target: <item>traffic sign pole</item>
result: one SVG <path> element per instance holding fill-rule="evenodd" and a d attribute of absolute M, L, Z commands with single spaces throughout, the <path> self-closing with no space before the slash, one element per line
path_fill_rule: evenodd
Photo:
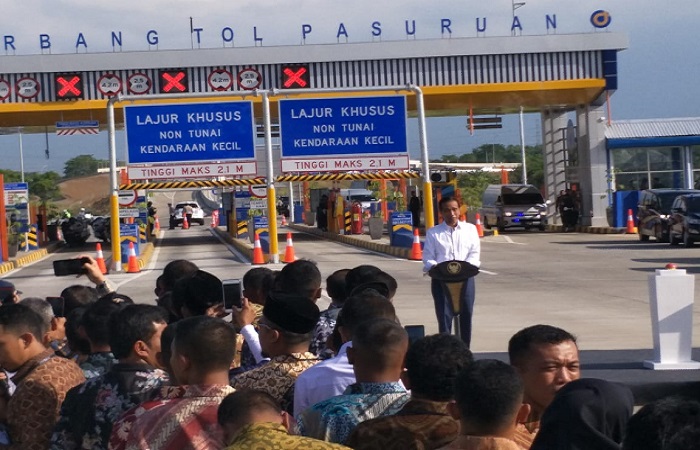
<path fill-rule="evenodd" d="M 114 111 L 114 103 L 120 99 L 120 93 L 119 95 L 109 98 L 107 106 L 108 132 L 109 142 L 110 180 L 110 184 L 111 194 L 110 199 L 111 229 L 112 271 L 117 272 L 121 272 L 121 248 L 120 244 L 119 197 L 116 163 L 116 135 Z"/>
<path fill-rule="evenodd" d="M 271 134 L 270 111 L 269 99 L 267 91 L 262 91 L 263 118 L 264 124 L 264 136 L 267 164 L 266 170 L 267 182 L 267 195 L 268 217 L 269 237 L 270 241 L 269 252 L 270 250 L 269 260 L 275 264 L 279 263 L 278 239 L 277 224 L 276 201 L 272 160 L 272 141 Z"/>

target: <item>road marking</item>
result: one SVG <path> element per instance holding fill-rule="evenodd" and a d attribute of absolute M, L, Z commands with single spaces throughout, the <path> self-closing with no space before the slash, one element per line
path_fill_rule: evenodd
<path fill-rule="evenodd" d="M 479 273 L 484 273 L 490 275 L 498 275 L 498 273 L 481 269 L 480 268 Z"/>
<path fill-rule="evenodd" d="M 492 239 L 488 239 L 484 241 L 486 242 L 501 244 L 505 244 L 524 245 L 529 245 L 526 243 L 512 241 L 514 240 L 511 237 L 503 235 L 498 235 L 500 236 L 492 236 L 493 238 L 500 237 L 504 242 L 498 240 Z"/>

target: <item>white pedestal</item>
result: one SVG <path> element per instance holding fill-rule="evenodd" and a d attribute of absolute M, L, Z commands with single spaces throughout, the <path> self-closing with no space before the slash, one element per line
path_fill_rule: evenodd
<path fill-rule="evenodd" d="M 654 360 L 644 362 L 644 367 L 657 370 L 700 369 L 700 362 L 691 360 L 694 289 L 694 276 L 686 274 L 686 270 L 656 270 L 656 275 L 649 275 L 649 287 L 650 303 L 654 349 Z"/>

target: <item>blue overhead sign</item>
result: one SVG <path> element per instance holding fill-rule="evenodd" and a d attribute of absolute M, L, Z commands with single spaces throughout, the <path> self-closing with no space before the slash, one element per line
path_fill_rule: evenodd
<path fill-rule="evenodd" d="M 379 96 L 373 97 L 324 98 L 320 99 L 279 99 L 280 130 L 282 158 L 341 156 L 350 155 L 374 155 L 407 153 L 406 112 L 405 96 Z"/>
<path fill-rule="evenodd" d="M 158 163 L 255 159 L 255 147 L 254 122 L 251 102 L 247 101 L 225 102 L 124 106 L 125 128 L 130 164 L 141 163 Z"/>

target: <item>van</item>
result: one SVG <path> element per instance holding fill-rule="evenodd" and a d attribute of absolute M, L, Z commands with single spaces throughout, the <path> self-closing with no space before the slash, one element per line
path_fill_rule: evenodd
<path fill-rule="evenodd" d="M 499 231 L 503 231 L 507 228 L 522 227 L 527 230 L 536 227 L 543 232 L 547 223 L 547 206 L 551 201 L 545 201 L 539 190 L 535 186 L 524 184 L 501 184 L 487 186 L 482 198 L 481 214 L 484 227 L 488 229 L 495 226 Z"/>

